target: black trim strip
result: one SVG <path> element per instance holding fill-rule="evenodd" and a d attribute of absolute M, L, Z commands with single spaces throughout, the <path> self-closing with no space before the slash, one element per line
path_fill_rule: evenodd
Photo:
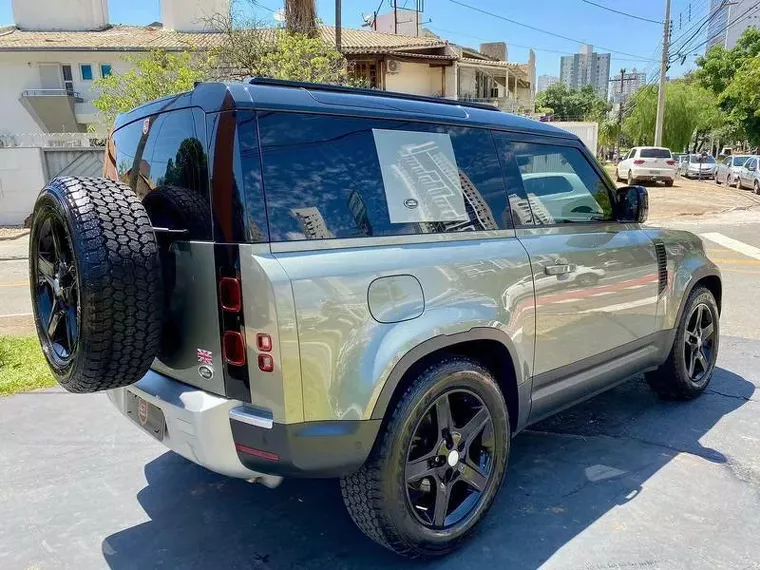
<path fill-rule="evenodd" d="M 226 397 L 247 402 L 251 402 L 250 381 L 248 365 L 236 366 L 223 361 L 223 373 Z M 216 284 L 223 277 L 229 277 L 241 279 L 239 246 L 235 244 L 214 244 L 214 254 L 216 270 Z M 245 337 L 244 314 L 244 299 L 241 299 L 241 309 L 236 313 L 222 310 L 218 287 L 216 292 L 220 329 L 220 342 L 225 331 L 238 331 Z"/>

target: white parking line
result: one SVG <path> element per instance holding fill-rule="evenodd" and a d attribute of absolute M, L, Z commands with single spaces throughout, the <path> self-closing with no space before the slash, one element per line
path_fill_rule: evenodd
<path fill-rule="evenodd" d="M 731 249 L 752 258 L 760 260 L 760 248 L 756 247 L 734 239 L 717 232 L 709 232 L 711 233 L 699 234 L 704 238 L 718 244 Z"/>

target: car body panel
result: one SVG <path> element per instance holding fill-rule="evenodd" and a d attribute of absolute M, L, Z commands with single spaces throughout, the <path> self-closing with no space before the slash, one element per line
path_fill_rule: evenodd
<path fill-rule="evenodd" d="M 398 238 L 360 238 L 344 240 L 324 240 L 322 251 L 297 250 L 300 243 L 319 247 L 316 241 L 273 244 L 275 256 L 291 279 L 295 304 L 303 386 L 304 416 L 305 421 L 333 419 L 368 419 L 393 368 L 406 353 L 434 337 L 465 332 L 481 327 L 502 331 L 512 341 L 518 381 L 525 382 L 532 374 L 535 328 L 534 289 L 516 286 L 532 275 L 528 256 L 512 230 L 469 233 L 470 239 L 463 240 L 461 234 L 440 234 L 426 237 L 428 241 L 398 245 Z M 419 282 L 424 293 L 424 310 L 420 316 L 392 323 L 381 323 L 372 318 L 368 305 L 368 290 L 375 279 L 408 274 Z"/>
<path fill-rule="evenodd" d="M 738 181 L 740 187 L 752 189 L 754 187 L 755 181 L 760 181 L 760 156 L 756 155 L 751 155 L 740 169 L 738 175 Z"/>
<path fill-rule="evenodd" d="M 706 156 L 692 154 L 682 157 L 679 166 L 679 174 L 688 178 L 699 178 L 710 179 L 714 177 L 718 165 L 714 158 L 708 155 Z"/>

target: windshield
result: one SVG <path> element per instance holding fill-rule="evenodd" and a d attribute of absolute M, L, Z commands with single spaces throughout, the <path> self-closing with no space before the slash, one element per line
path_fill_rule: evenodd
<path fill-rule="evenodd" d="M 750 156 L 736 156 L 734 157 L 733 158 L 733 166 L 740 166 L 744 164 L 749 157 Z"/>
<path fill-rule="evenodd" d="M 664 158 L 671 159 L 671 153 L 668 149 L 650 148 L 645 148 L 640 150 L 640 158 Z"/>
<path fill-rule="evenodd" d="M 701 161 L 704 164 L 713 164 L 717 161 L 711 156 L 705 156 Z M 690 163 L 698 163 L 700 162 L 700 157 L 696 155 L 691 155 L 689 161 L 690 159 Z"/>

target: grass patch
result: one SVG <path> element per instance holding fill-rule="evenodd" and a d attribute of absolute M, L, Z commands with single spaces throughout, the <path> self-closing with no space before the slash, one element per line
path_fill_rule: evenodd
<path fill-rule="evenodd" d="M 55 381 L 49 369 L 36 336 L 0 336 L 0 397 L 53 386 Z"/>

